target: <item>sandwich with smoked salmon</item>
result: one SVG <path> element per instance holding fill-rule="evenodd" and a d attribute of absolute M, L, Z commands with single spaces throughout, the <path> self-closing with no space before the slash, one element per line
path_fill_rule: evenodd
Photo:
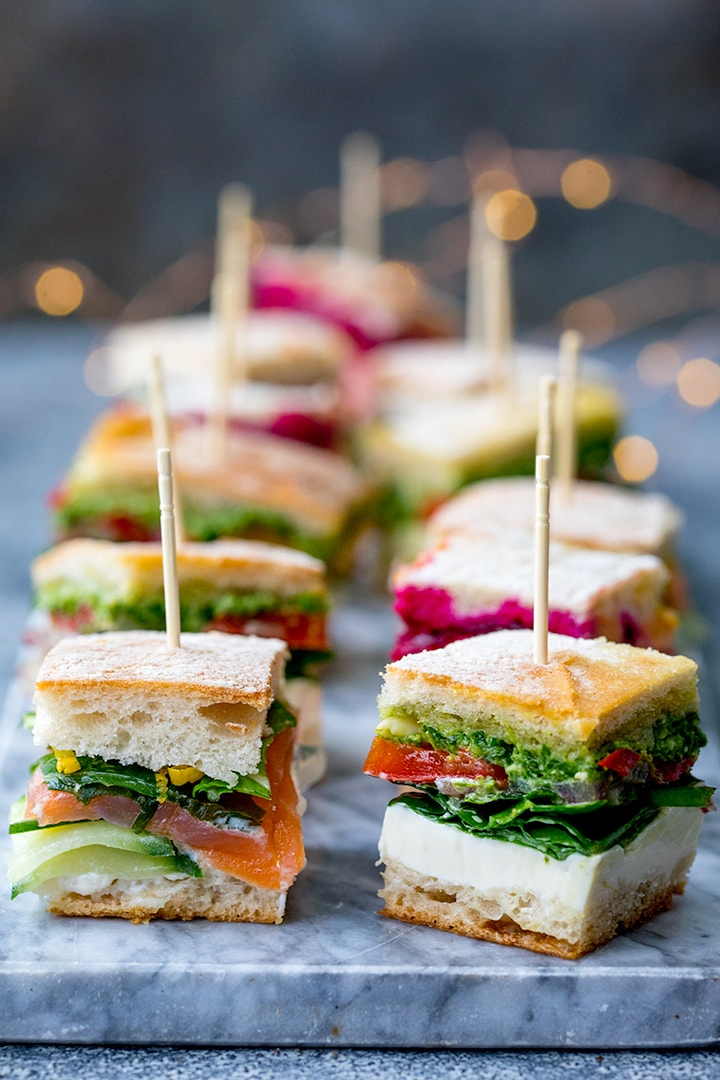
<path fill-rule="evenodd" d="M 691 769 L 705 740 L 698 721 L 697 666 L 691 659 L 606 641 L 549 634 L 547 664 L 535 663 L 532 630 L 504 630 L 455 642 L 441 649 L 406 656 L 388 666 L 379 699 L 380 721 L 365 767 L 367 773 L 412 788 L 390 801 L 380 837 L 380 857 L 384 865 L 384 915 L 566 958 L 576 958 L 671 906 L 673 895 L 682 892 L 694 858 L 703 812 L 710 804 L 712 790 L 693 778 Z"/>
<path fill-rule="evenodd" d="M 181 648 L 169 649 L 165 634 L 147 631 L 66 637 L 49 652 L 39 672 L 34 698 L 34 742 L 46 749 L 34 768 L 26 797 L 14 807 L 9 868 L 13 897 L 29 891 L 39 894 L 50 912 L 70 915 L 119 916 L 137 923 L 159 918 L 279 923 L 283 918 L 287 892 L 305 863 L 300 816 L 301 806 L 292 771 L 295 718 L 283 701 L 286 646 L 279 640 L 217 633 L 181 634 Z"/>

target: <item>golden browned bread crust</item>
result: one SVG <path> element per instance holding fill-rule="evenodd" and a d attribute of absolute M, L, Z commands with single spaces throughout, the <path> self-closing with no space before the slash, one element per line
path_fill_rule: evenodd
<path fill-rule="evenodd" d="M 85 635 L 62 639 L 48 653 L 38 674 L 35 693 L 41 698 L 45 692 L 74 693 L 93 690 L 120 693 L 142 687 L 146 695 L 171 695 L 193 700 L 199 703 L 241 703 L 266 711 L 273 700 L 278 661 L 287 658 L 287 645 L 278 639 L 208 632 L 181 635 L 181 649 L 169 649 L 165 633 L 154 631 L 129 631 Z"/>
<path fill-rule="evenodd" d="M 553 499 L 550 529 L 552 538 L 584 547 L 652 554 L 667 556 L 682 525 L 682 514 L 666 496 L 660 494 L 626 489 L 606 483 L 574 480 L 569 500 Z M 479 482 L 468 486 L 437 509 L 428 520 L 428 532 L 434 540 L 457 532 L 493 536 L 502 535 L 509 528 L 533 529 L 535 489 L 533 479 L 526 477 L 512 477 Z"/>
<path fill-rule="evenodd" d="M 279 596 L 291 596 L 300 592 L 313 592 L 323 595 L 325 590 L 325 567 L 322 561 L 297 550 L 260 541 L 225 539 L 205 542 L 184 541 L 176 551 L 179 586 L 196 581 L 208 583 L 220 593 L 231 590 L 270 591 Z M 149 589 L 162 591 L 163 585 L 161 544 L 153 542 L 116 543 L 108 540 L 77 538 L 59 543 L 36 558 L 31 565 L 32 580 L 36 589 L 57 580 L 76 581 L 87 591 L 99 584 L 125 596 Z"/>
<path fill-rule="evenodd" d="M 303 312 L 270 309 L 248 311 L 245 325 L 237 324 L 237 378 L 291 385 L 297 385 L 334 380 L 353 349 L 353 344 L 346 334 L 326 321 Z M 106 338 L 103 369 L 105 378 L 112 392 L 125 392 L 129 387 L 147 384 L 147 357 L 156 351 L 163 355 L 167 370 L 174 379 L 183 378 L 199 382 L 216 356 L 219 346 L 218 320 L 207 314 L 193 314 L 179 317 L 118 324 Z"/>
<path fill-rule="evenodd" d="M 204 506 L 248 504 L 277 510 L 312 535 L 338 532 L 351 509 L 368 498 L 374 486 L 353 464 L 332 452 L 268 434 L 228 430 L 224 458 L 219 464 L 211 454 L 206 427 L 177 420 L 171 421 L 174 471 L 184 503 Z M 156 485 L 156 457 L 149 414 L 131 405 L 104 412 L 95 422 L 74 461 L 66 482 L 69 492 L 92 490 L 101 485 L 107 489 Z"/>
<path fill-rule="evenodd" d="M 459 641 L 440 649 L 406 656 L 387 667 L 379 702 L 383 712 L 396 706 L 414 711 L 429 707 L 456 715 L 469 726 L 480 727 L 489 735 L 506 739 L 511 731 L 521 741 L 544 744 L 559 751 L 581 745 L 599 746 L 621 730 L 627 737 L 647 738 L 657 715 L 668 712 L 685 713 L 697 709 L 696 664 L 690 659 L 599 639 L 578 639 L 555 634 L 548 635 L 548 664 L 542 665 L 533 662 L 533 632 L 529 630 L 496 632 Z"/>

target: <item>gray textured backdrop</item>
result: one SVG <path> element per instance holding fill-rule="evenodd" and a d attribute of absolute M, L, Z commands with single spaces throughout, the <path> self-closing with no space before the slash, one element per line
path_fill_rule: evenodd
<path fill-rule="evenodd" d="M 470 134 L 491 128 L 513 145 L 650 156 L 720 183 L 719 94 L 720 5 L 706 0 L 368 0 L 3 0 L 0 4 L 0 270 L 7 292 L 29 260 L 77 258 L 126 300 L 177 257 L 203 246 L 213 234 L 217 188 L 232 179 L 252 185 L 259 210 L 291 221 L 298 199 L 309 189 L 337 183 L 337 144 L 352 129 L 365 128 L 378 135 L 385 158 L 410 154 L 430 161 L 461 152 Z M 556 197 L 541 200 L 538 227 L 517 253 L 518 314 L 526 325 L 545 320 L 567 301 L 661 263 L 717 259 L 720 239 L 661 214 L 619 200 L 593 213 L 574 211 Z M 386 224 L 388 254 L 415 256 L 418 240 L 444 213 L 425 209 L 394 215 Z M 463 279 L 456 275 L 447 285 L 459 291 Z"/>

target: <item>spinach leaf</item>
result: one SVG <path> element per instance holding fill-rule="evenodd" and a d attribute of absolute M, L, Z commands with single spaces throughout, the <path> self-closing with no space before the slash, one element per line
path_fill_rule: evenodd
<path fill-rule="evenodd" d="M 501 800 L 481 806 L 459 802 L 428 789 L 415 793 L 407 793 L 393 800 L 432 820 L 450 825 L 476 836 L 506 841 L 535 849 L 550 857 L 560 861 L 575 853 L 588 856 L 602 853 L 617 844 L 626 846 L 657 816 L 660 808 L 644 803 L 611 808 L 591 803 L 577 807 L 539 804 L 527 798 L 516 800 Z"/>

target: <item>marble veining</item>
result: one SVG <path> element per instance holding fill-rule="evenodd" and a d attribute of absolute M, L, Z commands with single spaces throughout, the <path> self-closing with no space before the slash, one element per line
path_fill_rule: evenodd
<path fill-rule="evenodd" d="M 652 1048 L 720 1045 L 720 922 L 717 917 L 720 888 L 720 817 L 712 813 L 704 821 L 701 848 L 686 892 L 669 912 L 579 961 L 564 961 L 380 918 L 377 842 L 384 808 L 393 788 L 360 772 L 376 721 L 375 696 L 395 626 L 385 601 L 340 602 L 334 621 L 339 653 L 326 678 L 327 780 L 309 792 L 305 831 L 309 862 L 289 895 L 286 922 L 278 927 L 203 923 L 131 925 L 121 920 L 62 919 L 46 914 L 35 897 L 1 898 L 0 973 L 0 1041 L 233 1046 L 324 1046 L 444 1048 Z M 18 795 L 35 749 L 19 722 L 25 696 L 16 682 L 11 689 L 0 728 L 0 779 L 3 816 L 10 799 Z M 716 746 L 704 752 L 697 774 L 718 782 Z"/>

